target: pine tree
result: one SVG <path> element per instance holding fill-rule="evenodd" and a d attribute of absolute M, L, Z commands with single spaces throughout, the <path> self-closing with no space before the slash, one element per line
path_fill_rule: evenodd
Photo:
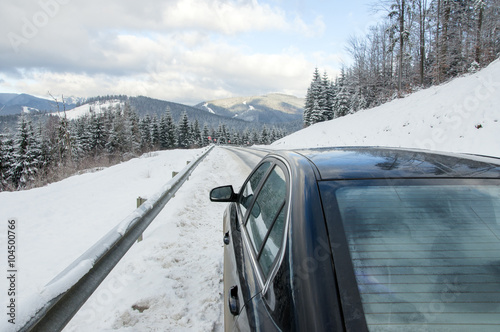
<path fill-rule="evenodd" d="M 337 117 L 341 117 L 347 115 L 350 111 L 350 107 L 349 96 L 347 91 L 347 87 L 343 86 L 340 90 L 338 94 L 336 105 L 337 105 L 336 109 L 337 115 Z"/>
<path fill-rule="evenodd" d="M 151 117 L 147 115 L 142 119 L 141 120 L 139 125 L 140 137 L 141 137 L 140 142 L 141 149 L 143 152 L 148 151 L 152 148 L 151 141 L 151 122 L 152 124 Z"/>
<path fill-rule="evenodd" d="M 105 123 L 104 125 L 105 117 L 102 115 L 98 115 L 92 112 L 90 116 L 89 130 L 90 138 L 89 147 L 92 154 L 95 159 L 99 154 L 103 152 L 105 148 L 107 140 L 105 129 Z"/>
<path fill-rule="evenodd" d="M 260 143 L 260 139 L 259 134 L 256 130 L 253 130 L 251 136 L 251 145 L 255 144 L 259 144 Z"/>
<path fill-rule="evenodd" d="M 124 106 L 123 115 L 124 118 L 125 132 L 127 144 L 126 152 L 130 152 L 132 155 L 136 155 L 141 149 L 141 138 L 139 126 L 139 121 L 140 121 L 138 116 L 127 101 Z"/>
<path fill-rule="evenodd" d="M 201 131 L 200 131 L 198 119 L 195 119 L 192 129 L 192 132 L 193 144 L 198 147 L 202 146 L 202 138 Z"/>
<path fill-rule="evenodd" d="M 22 114 L 19 121 L 17 134 L 15 138 L 14 156 L 14 161 L 12 165 L 11 172 L 12 181 L 17 189 L 23 189 L 28 187 L 33 183 L 36 174 L 38 170 L 40 154 L 39 147 L 36 141 L 35 135 L 31 121 L 27 119 L 24 114 Z"/>
<path fill-rule="evenodd" d="M 312 120 L 312 116 L 314 104 L 314 98 L 311 87 L 309 87 L 307 91 L 305 102 L 303 118 L 304 123 L 304 127 L 308 127 L 309 126 L 313 123 Z"/>
<path fill-rule="evenodd" d="M 13 172 L 12 172 L 15 159 L 15 153 L 14 142 L 13 138 L 9 136 L 4 140 L 3 145 L 3 168 L 4 190 L 8 190 L 12 189 L 12 185 L 13 181 L 12 176 Z"/>
<path fill-rule="evenodd" d="M 167 126 L 167 122 L 165 116 L 162 116 L 160 120 L 159 126 L 160 144 L 161 149 L 167 149 L 168 145 L 167 138 L 167 133 L 168 129 Z"/>
<path fill-rule="evenodd" d="M 151 144 L 152 148 L 156 150 L 157 149 L 160 147 L 160 130 L 158 120 L 156 116 L 155 115 L 152 119 L 151 126 Z"/>
<path fill-rule="evenodd" d="M 207 124 L 204 124 L 202 136 L 202 146 L 207 146 L 211 143 L 208 138 L 210 136 L 209 131 Z"/>
<path fill-rule="evenodd" d="M 271 144 L 270 143 L 270 141 L 269 132 L 266 126 L 267 125 L 264 125 L 261 132 L 260 139 L 259 143 L 265 145 Z"/>
<path fill-rule="evenodd" d="M 177 133 L 177 128 L 174 122 L 169 108 L 168 110 L 168 107 L 165 115 L 166 123 L 166 128 L 167 130 L 166 135 L 167 147 L 168 149 L 172 149 L 176 147 L 177 145 L 177 139 L 176 141 Z"/>
<path fill-rule="evenodd" d="M 0 133 L 0 192 L 6 190 L 8 186 L 7 178 L 7 174 L 9 166 L 9 161 L 7 155 L 7 147 L 5 142 L 5 138 L 4 134 Z"/>
<path fill-rule="evenodd" d="M 350 104 L 350 97 L 347 86 L 345 83 L 346 81 L 344 69 L 342 68 L 340 77 L 338 77 L 336 87 L 337 85 L 337 91 L 336 98 L 334 102 L 335 108 L 335 117 L 341 117 L 349 114 L 351 105 Z"/>
<path fill-rule="evenodd" d="M 73 122 L 73 126 L 74 130 L 71 131 L 72 135 L 72 140 L 74 143 L 72 146 L 72 152 L 73 160 L 77 162 L 85 158 L 91 149 L 91 135 L 90 130 L 88 130 L 87 117 L 83 117 L 78 119 Z"/>
<path fill-rule="evenodd" d="M 320 92 L 319 105 L 321 112 L 320 121 L 324 121 L 333 119 L 334 117 L 333 105 L 332 96 L 331 89 L 330 91 L 331 86 L 326 72 L 324 72 L 320 87 L 321 87 Z"/>
<path fill-rule="evenodd" d="M 179 147 L 182 148 L 188 148 L 190 144 L 189 140 L 190 138 L 190 129 L 189 120 L 186 112 L 183 112 L 179 125 Z"/>

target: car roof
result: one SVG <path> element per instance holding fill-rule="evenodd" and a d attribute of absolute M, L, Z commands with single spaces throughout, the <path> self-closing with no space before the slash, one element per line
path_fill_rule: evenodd
<path fill-rule="evenodd" d="M 446 153 L 412 149 L 373 147 L 338 147 L 336 148 L 328 148 L 306 149 L 276 152 L 281 156 L 290 160 L 301 156 L 306 158 L 316 166 L 320 180 L 337 179 L 413 178 L 500 178 L 500 159 L 496 158 L 462 154 Z"/>

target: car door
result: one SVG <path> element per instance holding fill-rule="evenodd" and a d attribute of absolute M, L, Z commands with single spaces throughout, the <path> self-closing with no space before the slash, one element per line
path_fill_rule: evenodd
<path fill-rule="evenodd" d="M 236 296 L 241 309 L 238 315 L 233 317 L 230 321 L 225 321 L 239 330 L 252 330 L 259 326 L 273 325 L 265 309 L 258 307 L 255 303 L 263 303 L 259 299 L 263 287 L 277 261 L 278 255 L 280 251 L 283 237 L 286 214 L 287 192 L 287 177 L 286 167 L 280 162 L 272 159 L 261 164 L 251 176 L 242 188 L 236 208 L 236 216 L 242 221 L 233 236 L 238 235 L 238 240 L 233 240 L 233 245 L 237 270 L 236 276 L 233 270 L 232 278 L 238 278 L 239 284 L 232 285 L 224 285 L 229 297 Z M 225 279 L 225 283 L 230 279 Z"/>
<path fill-rule="evenodd" d="M 254 271 L 251 267 L 251 259 L 244 243 L 244 238 L 242 235 L 242 229 L 247 211 L 252 204 L 257 192 L 271 167 L 272 162 L 268 160 L 258 165 L 252 173 L 247 179 L 241 189 L 236 203 L 231 204 L 225 215 L 223 228 L 225 245 L 224 254 L 224 324 L 226 332 L 235 329 L 235 324 L 238 318 L 242 321 L 247 321 L 246 312 L 241 310 L 245 303 L 255 295 L 257 291 Z"/>

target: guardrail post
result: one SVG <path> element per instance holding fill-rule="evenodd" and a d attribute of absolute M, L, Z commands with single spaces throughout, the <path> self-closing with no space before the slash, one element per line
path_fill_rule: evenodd
<path fill-rule="evenodd" d="M 173 171 L 172 172 L 172 178 L 176 176 L 179 172 Z"/>
<path fill-rule="evenodd" d="M 147 201 L 148 200 L 139 196 L 137 199 L 137 208 L 141 206 L 143 203 Z M 137 242 L 141 242 L 143 239 L 143 233 L 140 233 L 142 234 L 138 237 Z"/>

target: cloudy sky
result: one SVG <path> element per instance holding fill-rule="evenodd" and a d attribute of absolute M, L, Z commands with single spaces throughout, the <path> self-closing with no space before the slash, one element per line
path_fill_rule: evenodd
<path fill-rule="evenodd" d="M 109 94 L 141 95 L 192 105 L 205 100 L 279 92 L 304 97 L 315 67 L 327 72 L 330 77 L 336 76 L 343 62 L 350 62 L 344 47 L 350 35 L 363 35 L 369 26 L 375 23 L 369 9 L 371 0 L 142 0 L 1 0 L 0 8 L 0 92 L 27 93 L 46 97 L 48 91 L 55 96 L 77 96 L 86 97 Z"/>

